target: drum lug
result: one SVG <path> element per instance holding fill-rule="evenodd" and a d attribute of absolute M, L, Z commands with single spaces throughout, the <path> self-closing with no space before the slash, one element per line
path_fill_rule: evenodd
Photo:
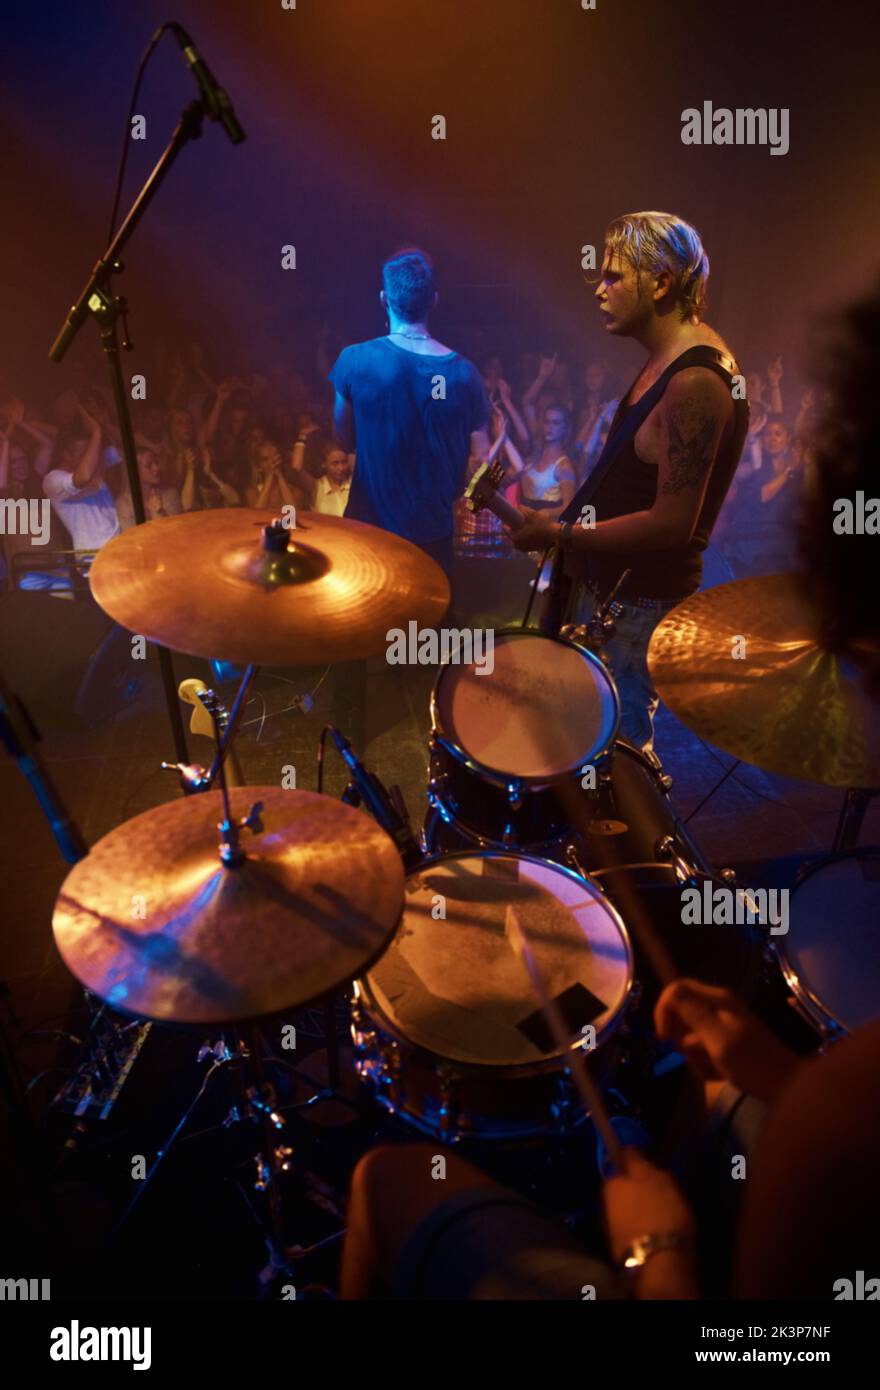
<path fill-rule="evenodd" d="M 696 868 L 686 859 L 677 842 L 675 835 L 667 834 L 659 838 L 655 846 L 655 854 L 658 860 L 668 861 L 675 872 L 676 878 L 680 883 L 689 884 L 696 883 L 697 878 L 702 876 Z"/>
<path fill-rule="evenodd" d="M 581 863 L 574 843 L 568 843 L 564 850 L 564 858 L 570 868 L 581 878 L 586 879 L 588 876 Z"/>
<path fill-rule="evenodd" d="M 429 805 L 438 811 L 444 821 L 448 824 L 454 824 L 454 818 L 459 809 L 458 804 L 453 797 L 447 795 L 448 776 L 444 773 L 429 781 L 427 792 L 427 797 Z"/>
<path fill-rule="evenodd" d="M 507 791 L 508 805 L 512 810 L 517 811 L 522 808 L 523 800 L 523 790 L 521 780 L 515 779 L 507 784 Z"/>
<path fill-rule="evenodd" d="M 389 1109 L 393 1113 L 401 1106 L 403 1098 L 401 1083 L 401 1075 L 402 1067 L 399 1044 L 393 1040 L 380 1048 L 385 1067 L 385 1074 L 382 1079 L 387 1089 L 387 1096 L 386 1103 Z"/>
<path fill-rule="evenodd" d="M 660 773 L 658 776 L 658 781 L 661 788 L 667 794 L 671 789 L 673 785 L 673 779 L 668 773 Z"/>

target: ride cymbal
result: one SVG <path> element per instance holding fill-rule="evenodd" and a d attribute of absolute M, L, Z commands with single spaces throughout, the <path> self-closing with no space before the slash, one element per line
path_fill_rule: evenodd
<path fill-rule="evenodd" d="M 861 688 L 857 672 L 817 644 L 813 617 L 792 575 L 740 579 L 697 593 L 675 607 L 656 627 L 648 649 L 648 666 L 659 696 L 686 726 L 724 751 L 767 771 L 837 787 L 880 787 L 880 748 L 876 717 Z"/>
<path fill-rule="evenodd" d="M 54 937 L 65 963 L 83 985 L 113 1007 L 138 1017 L 177 1023 L 228 1023 L 300 1007 L 355 977 L 375 961 L 392 938 L 403 904 L 404 876 L 401 858 L 391 838 L 366 814 L 321 794 L 271 787 L 230 788 L 232 815 L 239 818 L 257 801 L 262 802 L 262 831 L 240 833 L 245 862 L 229 869 L 219 861 L 217 825 L 224 813 L 221 792 L 209 792 L 161 805 L 111 830 L 71 871 L 61 888 L 53 918 Z"/>
<path fill-rule="evenodd" d="M 449 583 L 440 567 L 416 546 L 375 526 L 314 513 L 298 513 L 296 528 L 274 533 L 271 550 L 264 545 L 262 528 L 273 520 L 271 512 L 232 508 L 178 515 L 135 526 L 107 543 L 95 558 L 90 575 L 91 590 L 99 606 L 125 628 L 181 653 L 247 665 L 311 665 L 364 658 L 384 650 L 387 631 L 414 621 L 429 629 L 441 620 L 450 600 Z"/>

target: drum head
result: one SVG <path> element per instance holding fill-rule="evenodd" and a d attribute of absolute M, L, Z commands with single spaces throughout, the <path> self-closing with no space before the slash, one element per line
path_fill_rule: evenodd
<path fill-rule="evenodd" d="M 880 850 L 833 859 L 808 873 L 792 893 L 789 932 L 785 938 L 779 938 L 779 949 L 790 985 L 808 1004 L 818 1005 L 819 1012 L 849 1032 L 880 1016 Z"/>
<path fill-rule="evenodd" d="M 555 1001 L 572 1040 L 583 1041 L 582 1025 L 594 1024 L 597 1043 L 616 1026 L 632 984 L 632 956 L 628 936 L 620 918 L 595 885 L 547 861 L 513 855 L 464 853 L 445 857 L 427 865 L 407 881 L 403 918 L 391 947 L 365 979 L 367 1003 L 383 1015 L 393 1033 L 441 1057 L 475 1065 L 508 1066 L 533 1063 L 562 1055 L 547 1030 L 525 966 L 515 948 L 517 922 L 532 949 L 534 961 L 549 999 Z"/>
<path fill-rule="evenodd" d="M 494 670 L 480 674 L 477 666 L 446 666 L 438 678 L 434 695 L 435 726 L 440 735 L 485 769 L 514 777 L 539 781 L 562 776 L 599 756 L 614 739 L 618 721 L 618 703 L 614 684 L 598 658 L 569 642 L 527 632 L 498 634 L 494 643 Z"/>

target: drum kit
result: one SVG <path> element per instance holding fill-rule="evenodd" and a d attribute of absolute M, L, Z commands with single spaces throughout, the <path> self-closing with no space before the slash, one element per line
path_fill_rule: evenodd
<path fill-rule="evenodd" d="M 707 879 L 730 883 L 730 871 L 714 873 L 680 822 L 660 763 L 618 737 L 619 699 L 599 643 L 581 634 L 549 637 L 527 627 L 497 633 L 493 671 L 442 665 L 433 687 L 425 825 L 418 837 L 396 834 L 407 814 L 349 750 L 348 763 L 372 782 L 366 811 L 307 790 L 228 785 L 226 770 L 245 687 L 258 664 L 309 665 L 382 654 L 389 628 L 438 625 L 450 600 L 447 578 L 422 551 L 385 531 L 343 519 L 300 513 L 292 530 L 265 513 L 237 508 L 165 518 L 135 527 L 102 548 L 89 579 L 96 601 L 119 624 L 172 650 L 248 665 L 228 726 L 215 719 L 216 753 L 211 771 L 184 781 L 189 794 L 128 820 L 104 837 L 72 868 L 58 896 L 53 925 L 59 953 L 84 988 L 124 1015 L 161 1024 L 251 1029 L 252 1115 L 264 1128 L 259 1168 L 271 1196 L 286 1160 L 264 1067 L 258 1022 L 348 994 L 355 1069 L 368 1095 L 410 1127 L 446 1143 L 569 1135 L 588 1118 L 607 1134 L 600 1089 L 627 1046 L 628 1021 L 644 997 L 678 974 L 699 972 L 694 929 L 681 927 L 680 890 Z M 723 749 L 774 771 L 859 790 L 880 785 L 880 763 L 846 671 L 811 640 L 807 615 L 790 580 L 743 580 L 698 594 L 675 608 L 656 629 L 649 660 L 660 695 L 685 723 Z M 831 857 L 798 885 L 792 931 L 778 962 L 794 1001 L 823 1041 L 877 1013 L 880 989 L 869 911 L 877 906 L 878 857 L 861 850 Z M 722 927 L 733 983 L 740 988 L 762 950 Z M 840 892 L 855 880 L 862 910 L 841 943 L 828 929 Z M 270 1205 L 275 1254 L 283 1267 L 277 1191 Z M 748 661 L 731 659 L 732 638 L 745 638 Z"/>

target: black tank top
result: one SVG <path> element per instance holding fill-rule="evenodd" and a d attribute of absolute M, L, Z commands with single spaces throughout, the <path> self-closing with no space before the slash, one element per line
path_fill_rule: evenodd
<path fill-rule="evenodd" d="M 606 552 L 589 556 L 587 572 L 576 576 L 595 582 L 601 592 L 609 592 L 627 567 L 632 571 L 619 596 L 674 600 L 686 597 L 698 590 L 702 573 L 702 556 L 735 473 L 748 430 L 749 410 L 746 400 L 734 399 L 734 422 L 727 439 L 723 441 L 713 463 L 702 506 L 691 539 L 684 544 L 659 550 L 626 553 Z M 637 455 L 633 436 L 625 442 L 588 499 L 595 508 L 597 522 L 652 508 L 657 495 L 658 466 L 646 463 Z M 731 357 L 708 345 L 698 345 L 675 358 L 649 390 L 654 397 L 651 409 L 662 396 L 671 377 L 678 372 L 699 365 L 715 370 L 729 388 L 740 369 Z M 632 387 L 618 406 L 603 454 L 614 449 L 616 432 L 624 426 L 629 412 L 641 405 L 627 406 Z M 601 456 L 593 474 L 602 472 Z M 589 487 L 589 478 L 583 487 L 586 494 Z"/>

